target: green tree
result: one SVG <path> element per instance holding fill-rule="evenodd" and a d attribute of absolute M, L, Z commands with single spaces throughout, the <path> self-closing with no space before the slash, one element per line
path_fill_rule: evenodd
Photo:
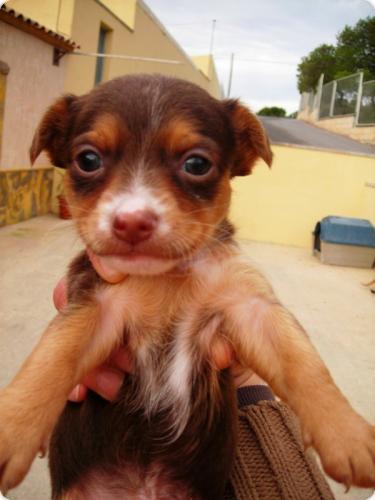
<path fill-rule="evenodd" d="M 364 71 L 366 80 L 375 79 L 375 16 L 359 20 L 357 24 L 353 27 L 347 26 L 338 34 L 337 39 L 336 55 L 338 68 L 341 73 L 351 74 L 360 70 Z M 339 77 L 336 73 L 335 78 Z"/>
<path fill-rule="evenodd" d="M 299 65 L 297 75 L 299 93 L 315 90 L 321 73 L 324 73 L 324 83 L 361 71 L 365 72 L 364 73 L 365 80 L 375 79 L 375 15 L 358 21 L 354 27 L 346 26 L 338 33 L 336 46 L 324 44 L 319 46 L 302 59 Z"/>
<path fill-rule="evenodd" d="M 285 117 L 286 115 L 286 110 L 283 108 L 275 106 L 271 106 L 273 107 L 263 107 L 259 112 L 258 110 L 257 115 L 266 116 Z"/>
<path fill-rule="evenodd" d="M 322 44 L 315 49 L 306 56 L 302 58 L 298 68 L 297 78 L 298 80 L 298 89 L 300 93 L 309 92 L 316 89 L 319 78 L 323 72 L 325 76 L 325 82 L 333 80 L 337 70 L 336 61 L 336 48 L 332 45 Z"/>

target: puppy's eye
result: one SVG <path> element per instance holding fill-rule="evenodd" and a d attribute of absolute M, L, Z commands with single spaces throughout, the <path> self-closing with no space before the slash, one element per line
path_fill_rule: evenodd
<path fill-rule="evenodd" d="M 211 162 L 207 159 L 201 156 L 192 156 L 186 159 L 182 166 L 182 170 L 188 174 L 195 176 L 203 176 L 207 174 L 211 170 L 212 166 Z"/>
<path fill-rule="evenodd" d="M 102 166 L 102 159 L 100 155 L 96 152 L 92 150 L 84 150 L 78 154 L 75 161 L 81 171 L 89 174 L 98 171 Z"/>

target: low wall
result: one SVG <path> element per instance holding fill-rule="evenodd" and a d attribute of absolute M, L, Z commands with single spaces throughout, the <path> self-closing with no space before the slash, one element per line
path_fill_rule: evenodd
<path fill-rule="evenodd" d="M 327 215 L 334 215 L 369 219 L 375 226 L 375 179 L 374 158 L 330 152 L 283 146 L 273 146 L 274 162 L 271 170 L 262 162 L 255 166 L 253 174 L 247 177 L 239 177 L 233 181 L 233 198 L 231 218 L 238 230 L 238 236 L 242 238 L 303 247 L 311 247 L 311 234 L 317 222 Z"/>
<path fill-rule="evenodd" d="M 59 204 L 58 197 L 64 193 L 64 177 L 66 170 L 58 167 L 54 167 L 53 171 L 53 185 L 51 201 L 51 212 L 57 215 L 59 214 Z"/>
<path fill-rule="evenodd" d="M 262 162 L 255 166 L 253 175 L 246 177 L 239 177 L 233 181 L 233 199 L 231 213 L 231 218 L 238 230 L 238 236 L 242 238 L 303 247 L 311 247 L 311 234 L 317 222 L 327 215 L 334 215 L 369 219 L 375 226 L 375 179 L 374 158 L 354 155 L 284 146 L 272 146 L 274 154 L 274 163 L 271 170 Z M 49 168 L 0 171 L 0 226 L 17 222 L 52 211 L 58 213 L 57 196 L 62 193 L 64 170 Z"/>
<path fill-rule="evenodd" d="M 363 143 L 374 144 L 375 146 L 375 125 L 371 126 L 355 126 L 354 116 L 350 115 L 330 118 L 317 119 L 315 110 L 309 113 L 307 109 L 298 113 L 298 119 L 309 122 L 319 127 L 351 138 Z"/>
<path fill-rule="evenodd" d="M 50 211 L 53 182 L 53 167 L 42 168 L 11 170 L 0 170 L 0 227 L 9 224 L 17 223 L 35 216 L 46 214 Z"/>
<path fill-rule="evenodd" d="M 354 126 L 354 116 L 344 116 L 342 117 L 332 118 L 328 118 L 313 122 L 314 124 L 320 127 L 333 132 L 344 135 L 363 143 L 375 144 L 375 126 Z"/>

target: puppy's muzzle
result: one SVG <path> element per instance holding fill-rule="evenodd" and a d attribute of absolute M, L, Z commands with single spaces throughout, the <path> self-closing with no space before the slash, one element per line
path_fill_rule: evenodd
<path fill-rule="evenodd" d="M 152 210 L 139 210 L 132 212 L 124 212 L 116 214 L 116 215 L 113 221 L 113 234 L 119 239 L 127 243 L 134 245 L 150 239 L 157 227 L 159 220 L 158 216 Z"/>

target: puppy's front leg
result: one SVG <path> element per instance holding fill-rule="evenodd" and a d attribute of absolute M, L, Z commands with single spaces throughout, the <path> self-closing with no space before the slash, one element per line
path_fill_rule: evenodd
<path fill-rule="evenodd" d="M 257 295 L 253 293 L 229 305 L 226 310 L 226 330 L 242 363 L 251 367 L 270 384 L 276 394 L 287 402 L 300 418 L 306 445 L 313 445 L 320 455 L 325 471 L 336 480 L 345 483 L 348 487 L 352 484 L 364 487 L 375 486 L 375 429 L 356 413 L 334 383 L 327 369 L 295 318 L 276 301 L 273 296 Z"/>
<path fill-rule="evenodd" d="M 27 472 L 36 454 L 46 448 L 50 434 L 66 402 L 69 393 L 76 383 L 92 368 L 106 359 L 117 343 L 122 338 L 123 326 L 117 315 L 117 324 L 109 318 L 106 305 L 99 301 L 92 301 L 84 305 L 70 306 L 52 321 L 43 335 L 39 343 L 26 361 L 10 385 L 0 392 L 0 488 L 3 492 L 17 485 Z"/>

